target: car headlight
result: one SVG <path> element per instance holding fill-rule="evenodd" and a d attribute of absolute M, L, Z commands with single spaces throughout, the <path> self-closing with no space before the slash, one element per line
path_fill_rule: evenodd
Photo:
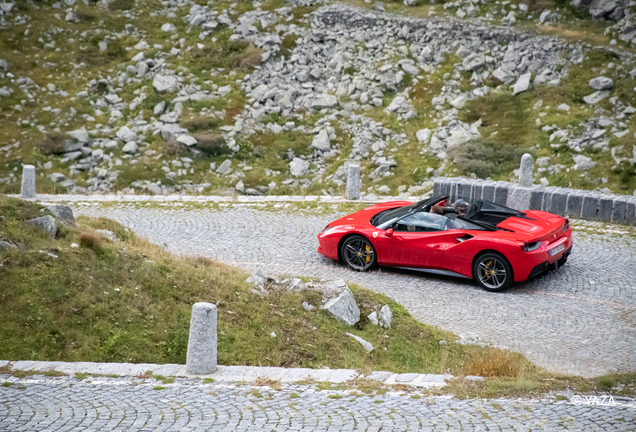
<path fill-rule="evenodd" d="M 569 219 L 566 218 L 563 226 L 563 231 L 566 232 L 569 230 Z"/>
<path fill-rule="evenodd" d="M 320 232 L 320 234 L 323 234 L 335 228 L 336 227 L 331 227 L 328 225 L 324 227 Z"/>

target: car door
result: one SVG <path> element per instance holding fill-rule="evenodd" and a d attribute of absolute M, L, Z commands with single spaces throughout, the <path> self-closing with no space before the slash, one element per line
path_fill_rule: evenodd
<path fill-rule="evenodd" d="M 398 221 L 393 227 L 393 235 L 389 237 L 383 235 L 380 246 L 386 251 L 387 264 L 396 266 L 420 268 L 438 268 L 443 252 L 443 242 L 446 217 L 430 213 L 419 212 Z"/>

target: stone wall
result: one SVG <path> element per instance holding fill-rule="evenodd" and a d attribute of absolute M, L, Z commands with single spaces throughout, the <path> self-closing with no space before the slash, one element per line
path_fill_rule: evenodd
<path fill-rule="evenodd" d="M 566 188 L 534 186 L 525 188 L 513 183 L 488 180 L 476 180 L 461 178 L 442 178 L 434 178 L 434 195 L 450 195 L 451 199 L 463 199 L 467 201 L 483 200 L 497 203 L 521 210 L 542 210 L 565 217 L 622 224 L 636 225 L 636 197 L 608 194 L 593 191 L 577 190 Z"/>

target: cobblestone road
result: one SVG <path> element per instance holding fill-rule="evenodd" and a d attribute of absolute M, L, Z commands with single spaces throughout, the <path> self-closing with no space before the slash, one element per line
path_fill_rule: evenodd
<path fill-rule="evenodd" d="M 387 269 L 366 273 L 354 273 L 317 253 L 317 232 L 340 214 L 316 210 L 264 210 L 252 205 L 223 205 L 219 207 L 189 208 L 176 204 L 144 207 L 132 204 L 119 204 L 112 206 L 73 204 L 77 214 L 108 217 L 118 221 L 155 243 L 168 245 L 170 251 L 183 254 L 204 256 L 238 266 L 250 272 L 261 267 L 264 271 L 290 275 L 344 279 L 388 295 L 405 306 L 416 318 L 468 338 L 479 338 L 483 341 L 520 352 L 535 363 L 553 371 L 590 377 L 617 371 L 636 371 L 636 241 L 633 237 L 616 234 L 586 234 L 577 230 L 574 251 L 567 265 L 545 277 L 517 285 L 512 290 L 501 293 L 488 293 L 469 280 Z"/>
<path fill-rule="evenodd" d="M 263 387 L 205 384 L 199 380 L 178 379 L 173 384 L 163 384 L 152 379 L 92 378 L 81 380 L 69 377 L 50 378 L 36 377 L 21 379 L 0 375 L 0 382 L 7 378 L 16 384 L 0 388 L 0 431 L 192 431 L 196 430 L 229 431 L 418 431 L 511 431 L 515 430 L 631 431 L 636 423 L 636 408 L 633 400 L 606 402 L 602 405 L 576 405 L 568 401 L 542 400 L 460 400 L 443 397 L 425 397 L 416 393 L 388 392 L 382 395 L 351 394 L 349 390 L 316 391 L 312 386 L 285 385 L 278 391 Z"/>

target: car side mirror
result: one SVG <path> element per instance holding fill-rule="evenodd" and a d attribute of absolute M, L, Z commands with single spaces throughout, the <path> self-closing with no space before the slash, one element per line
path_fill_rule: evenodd
<path fill-rule="evenodd" d="M 391 238 L 392 238 L 393 234 L 393 228 L 388 228 L 390 229 L 386 230 L 385 235 L 386 237 Z"/>

